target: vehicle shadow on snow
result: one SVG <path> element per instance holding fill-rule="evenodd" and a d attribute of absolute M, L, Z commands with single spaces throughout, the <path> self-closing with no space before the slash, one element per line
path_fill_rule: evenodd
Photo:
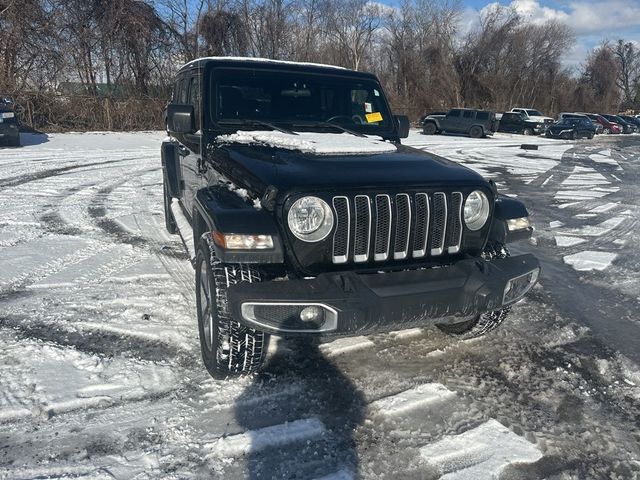
<path fill-rule="evenodd" d="M 259 448 L 262 439 L 252 438 L 256 451 L 249 453 L 246 459 L 246 478 L 252 479 L 277 478 L 318 478 L 338 471 L 355 479 L 359 478 L 359 465 L 354 432 L 364 419 L 366 410 L 366 402 L 364 396 L 334 362 L 324 356 L 320 350 L 318 341 L 310 338 L 290 338 L 281 340 L 275 353 L 270 357 L 236 404 L 235 413 L 238 423 L 247 430 L 256 430 L 286 421 L 290 424 L 296 420 L 309 419 L 309 425 L 303 423 L 299 437 L 295 441 L 264 449 Z M 277 390 L 293 389 L 293 393 L 275 402 L 255 402 L 255 389 L 275 385 Z M 326 431 L 318 435 L 318 420 L 326 427 Z M 315 430 L 317 435 L 305 435 L 308 426 L 308 434 Z"/>
<path fill-rule="evenodd" d="M 37 145 L 49 142 L 49 135 L 42 133 L 31 133 L 21 132 L 20 134 L 21 142 L 21 146 L 30 146 Z"/>

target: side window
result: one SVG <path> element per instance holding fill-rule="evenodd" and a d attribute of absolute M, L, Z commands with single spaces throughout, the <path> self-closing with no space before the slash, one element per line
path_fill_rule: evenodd
<path fill-rule="evenodd" d="M 461 115 L 461 110 L 459 109 L 452 109 L 448 114 L 448 116 L 453 117 L 460 117 Z"/>
<path fill-rule="evenodd" d="M 477 112 L 476 118 L 479 120 L 488 120 L 489 118 L 489 112 Z M 511 117 L 509 120 L 511 121 L 515 120 L 515 115 L 511 115 Z"/>
<path fill-rule="evenodd" d="M 178 85 L 178 95 L 176 99 L 177 103 L 180 104 L 186 104 L 188 99 L 187 97 L 188 93 L 188 83 L 186 78 L 182 76 L 179 80 Z"/>
<path fill-rule="evenodd" d="M 194 107 L 195 125 L 196 130 L 201 130 L 200 117 L 200 107 L 201 103 L 200 84 L 200 76 L 192 76 L 189 81 L 188 98 L 186 103 Z"/>
<path fill-rule="evenodd" d="M 474 117 L 474 113 L 476 112 L 469 110 L 463 112 L 463 118 L 467 119 L 471 119 Z"/>

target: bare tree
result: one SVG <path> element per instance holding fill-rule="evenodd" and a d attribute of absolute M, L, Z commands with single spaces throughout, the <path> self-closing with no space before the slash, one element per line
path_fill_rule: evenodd
<path fill-rule="evenodd" d="M 618 88 L 622 91 L 623 108 L 633 108 L 637 106 L 637 100 L 640 77 L 640 52 L 633 42 L 627 42 L 619 40 L 612 49 L 618 64 L 618 75 L 616 81 Z"/>

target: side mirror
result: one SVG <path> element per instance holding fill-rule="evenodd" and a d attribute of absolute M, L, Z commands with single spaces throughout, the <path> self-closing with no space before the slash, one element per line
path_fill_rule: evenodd
<path fill-rule="evenodd" d="M 409 118 L 405 115 L 395 115 L 394 117 L 397 125 L 398 135 L 401 138 L 407 138 L 409 134 L 410 126 Z"/>
<path fill-rule="evenodd" d="M 192 105 L 187 105 L 169 104 L 167 107 L 167 122 L 168 130 L 173 133 L 184 134 L 195 133 L 194 109 Z"/>

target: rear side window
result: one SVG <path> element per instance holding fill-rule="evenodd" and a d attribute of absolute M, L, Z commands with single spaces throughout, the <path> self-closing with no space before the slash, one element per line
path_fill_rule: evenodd
<path fill-rule="evenodd" d="M 201 103 L 200 80 L 200 76 L 194 76 L 190 78 L 189 84 L 189 88 L 188 99 L 187 104 L 192 105 L 194 108 L 195 122 L 196 130 L 201 130 L 200 119 L 200 107 Z"/>
<path fill-rule="evenodd" d="M 179 104 L 187 104 L 188 100 L 188 82 L 185 77 L 181 77 L 178 81 L 174 98 L 175 102 Z"/>
<path fill-rule="evenodd" d="M 456 117 L 460 117 L 461 115 L 461 110 L 459 109 L 453 109 L 449 112 L 448 116 Z"/>
<path fill-rule="evenodd" d="M 463 114 L 463 118 L 468 119 L 470 119 L 474 117 L 474 111 L 464 111 Z"/>
<path fill-rule="evenodd" d="M 481 120 L 488 120 L 489 118 L 489 112 L 483 111 L 481 112 L 477 112 L 476 119 Z"/>

